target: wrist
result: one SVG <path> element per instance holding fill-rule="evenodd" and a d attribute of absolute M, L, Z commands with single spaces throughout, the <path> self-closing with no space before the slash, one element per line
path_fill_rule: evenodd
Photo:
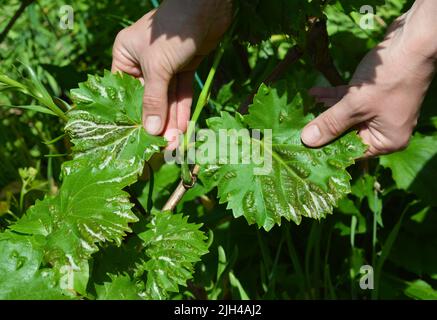
<path fill-rule="evenodd" d="M 428 60 L 428 63 L 435 63 L 437 60 L 437 42 L 436 38 L 437 30 L 437 1 L 433 0 L 416 0 L 412 7 L 410 9 L 405 15 L 403 30 L 404 43 L 407 49 Z"/>
<path fill-rule="evenodd" d="M 437 43 L 435 36 L 437 33 L 437 20 L 433 17 L 437 16 L 433 11 L 437 11 L 437 0 L 417 0 L 410 10 L 397 19 L 390 27 L 385 40 L 383 43 L 387 48 L 388 54 L 388 59 L 386 62 L 397 75 L 398 81 L 403 81 L 412 85 L 427 87 L 431 81 L 436 70 L 437 54 Z"/>

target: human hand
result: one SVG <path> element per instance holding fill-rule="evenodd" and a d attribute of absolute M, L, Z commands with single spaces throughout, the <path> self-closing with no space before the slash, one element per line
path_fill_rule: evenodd
<path fill-rule="evenodd" d="M 432 78 L 435 67 L 435 58 L 430 55 L 425 55 L 426 50 L 421 50 L 428 44 L 413 35 L 420 34 L 416 26 L 412 26 L 417 30 L 411 30 L 412 19 L 411 12 L 399 18 L 390 28 L 384 41 L 366 55 L 356 70 L 349 85 L 332 88 L 311 88 L 310 94 L 330 108 L 306 126 L 303 131 L 301 137 L 303 142 L 310 147 L 319 147 L 331 141 L 353 126 L 358 129 L 359 134 L 368 148 L 365 156 L 375 156 L 390 153 L 405 148 L 408 144 L 412 132 L 417 123 L 420 107 Z"/>
<path fill-rule="evenodd" d="M 143 102 L 143 124 L 146 130 L 153 135 L 162 134 L 169 142 L 168 149 L 175 149 L 177 145 L 178 132 L 185 132 L 190 116 L 190 111 L 192 102 L 194 73 L 199 64 L 206 55 L 215 48 L 231 21 L 232 1 L 228 0 L 165 0 L 158 9 L 148 13 L 134 24 L 120 31 L 116 38 L 113 48 L 112 72 L 122 71 L 138 78 L 144 83 L 145 88 Z"/>

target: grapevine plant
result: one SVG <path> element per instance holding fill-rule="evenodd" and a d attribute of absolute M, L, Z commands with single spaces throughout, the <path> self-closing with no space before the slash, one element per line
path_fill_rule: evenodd
<path fill-rule="evenodd" d="M 108 242 L 120 246 L 132 230 L 131 225 L 140 221 L 132 210 L 133 205 L 125 188 L 135 183 L 150 158 L 166 145 L 164 138 L 148 135 L 141 123 L 141 102 L 144 89 L 139 81 L 126 74 L 112 74 L 106 71 L 103 77 L 92 75 L 71 92 L 74 105 L 65 115 L 67 122 L 64 129 L 73 144 L 73 159 L 64 163 L 62 169 L 62 184 L 57 194 L 36 202 L 20 219 L 1 235 L 0 245 L 3 256 L 1 293 L 3 298 L 60 298 L 89 297 L 89 261 L 101 245 Z M 268 175 L 254 175 L 253 164 L 208 164 L 200 171 L 199 178 L 208 189 L 217 187 L 220 201 L 227 202 L 235 217 L 244 216 L 250 224 L 254 223 L 268 230 L 285 219 L 299 224 L 303 217 L 320 219 L 331 213 L 338 200 L 350 191 L 350 176 L 345 169 L 366 150 L 355 132 L 351 132 L 332 143 L 319 149 L 310 149 L 302 144 L 299 137 L 302 127 L 314 117 L 304 114 L 301 98 L 297 95 L 290 97 L 262 84 L 247 115 L 223 113 L 206 121 L 211 130 L 248 128 L 273 130 L 272 146 L 273 168 Z M 152 211 L 142 231 L 133 234 L 141 241 L 137 251 L 143 258 L 133 268 L 132 274 L 126 273 L 110 275 L 111 281 L 95 288 L 98 297 L 110 297 L 113 287 L 123 283 L 125 295 L 151 299 L 167 298 L 170 292 L 175 292 L 192 277 L 193 264 L 208 252 L 207 238 L 198 225 L 188 222 L 185 214 L 173 214 L 169 211 Z M 210 89 L 205 87 L 203 96 Z"/>
<path fill-rule="evenodd" d="M 205 82 L 200 90 L 189 127 L 179 150 L 183 155 L 202 144 L 201 139 L 192 145 L 189 139 L 203 128 L 220 135 L 221 130 L 226 129 L 226 141 L 234 141 L 238 146 L 238 159 L 246 158 L 250 149 L 242 148 L 238 129 L 271 130 L 271 138 L 251 138 L 251 145 L 259 145 L 262 152 L 269 152 L 272 160 L 270 172 L 260 175 L 255 173 L 263 164 L 226 161 L 217 153 L 215 158 L 193 164 L 164 163 L 163 156 L 167 141 L 162 137 L 149 135 L 142 126 L 142 99 L 144 88 L 140 81 L 127 74 L 97 71 L 64 96 L 56 95 L 47 86 L 50 81 L 41 81 L 39 74 L 24 63 L 21 67 L 28 73 L 18 81 L 0 74 L 0 89 L 28 97 L 32 103 L 7 107 L 55 119 L 62 127 L 57 138 L 45 136 L 50 164 L 55 158 L 66 159 L 61 164 L 58 185 L 50 172 L 49 189 L 38 179 L 37 168 L 20 169 L 21 191 L 17 205 L 20 214 L 15 214 L 0 201 L 0 218 L 4 213 L 12 217 L 0 231 L 0 299 L 166 299 L 178 297 L 206 297 L 202 290 L 208 291 L 208 298 L 221 297 L 221 289 L 214 285 L 201 290 L 195 284 L 195 277 L 200 271 L 198 262 L 209 259 L 215 231 L 208 228 L 208 211 L 218 203 L 226 206 L 219 225 L 231 221 L 252 225 L 260 243 L 262 256 L 270 270 L 260 270 L 271 278 L 282 271 L 277 268 L 279 252 L 273 261 L 267 256 L 261 235 L 281 228 L 283 232 L 278 253 L 286 242 L 296 276 L 302 280 L 296 291 L 311 292 L 309 271 L 300 266 L 297 250 L 291 243 L 290 229 L 310 221 L 327 225 L 335 208 L 351 217 L 350 230 L 340 224 L 335 226 L 350 236 L 352 246 L 350 279 L 355 280 L 359 253 L 355 246 L 355 233 L 363 233 L 364 219 L 357 208 L 365 201 L 372 214 L 373 233 L 371 258 L 378 277 L 406 213 L 416 202 L 408 204 L 387 240 L 385 248 L 378 256 L 376 249 L 376 226 L 383 226 L 381 215 L 382 207 L 378 177 L 370 174 L 368 159 L 353 168 L 360 176 L 351 186 L 350 166 L 365 154 L 366 148 L 354 129 L 321 148 L 307 148 L 300 140 L 301 131 L 321 110 L 305 93 L 306 89 L 286 76 L 286 70 L 302 59 L 305 70 L 314 68 L 332 85 L 342 84 L 346 75 L 338 71 L 330 52 L 328 34 L 337 22 L 333 10 L 340 10 L 348 15 L 363 4 L 380 4 L 381 1 L 344 1 L 304 0 L 253 1 L 239 0 L 234 24 L 211 60 L 206 62 Z M 398 189 L 405 189 L 420 195 L 426 194 L 422 184 L 412 184 L 416 174 L 434 154 L 423 146 L 436 146 L 435 137 L 415 134 L 407 151 L 381 158 L 380 165 L 391 170 Z M 247 47 L 249 67 L 256 69 L 257 59 L 265 59 L 274 44 L 279 41 L 283 52 L 275 65 L 245 81 L 238 95 L 233 92 L 234 80 L 216 89 L 222 61 L 237 53 L 236 48 Z M 217 284 L 222 282 L 226 272 L 230 285 L 243 298 L 250 298 L 230 267 L 237 258 L 226 256 L 221 243 L 218 248 Z M 42 189 L 47 191 L 26 209 L 25 194 Z M 326 288 L 332 288 L 329 266 L 325 260 Z M 54 145 L 62 142 L 68 154 L 57 154 Z M 308 247 L 308 262 L 310 252 L 320 250 L 320 244 Z M 311 240 L 318 235 L 315 226 L 307 235 Z M 268 298 L 273 289 L 269 286 L 262 287 Z M 292 76 L 306 79 L 305 74 L 296 72 Z M 421 160 L 416 162 L 409 160 L 408 153 Z M 333 289 L 324 296 L 336 297 Z M 432 203 L 436 199 L 425 195 L 426 200 Z M 415 283 L 419 289 L 427 284 Z M 354 200 L 345 196 L 354 193 Z"/>

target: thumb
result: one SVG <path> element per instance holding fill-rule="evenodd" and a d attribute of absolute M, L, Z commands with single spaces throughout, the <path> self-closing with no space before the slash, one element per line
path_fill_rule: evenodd
<path fill-rule="evenodd" d="M 145 86 L 143 100 L 143 126 L 149 134 L 156 135 L 161 134 L 166 123 L 168 110 L 168 93 L 169 81 L 164 78 L 158 77 L 145 79 Z"/>
<path fill-rule="evenodd" d="M 346 101 L 349 99 L 342 99 L 341 101 L 320 115 L 314 120 L 307 124 L 303 130 L 301 136 L 302 142 L 309 147 L 319 147 L 331 141 L 350 128 L 364 120 L 364 116 L 356 112 L 355 108 Z"/>

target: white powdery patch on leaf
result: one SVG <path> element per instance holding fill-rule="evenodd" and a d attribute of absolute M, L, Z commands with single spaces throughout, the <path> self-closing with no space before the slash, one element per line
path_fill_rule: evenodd
<path fill-rule="evenodd" d="M 44 199 L 31 208 L 24 217 L 11 227 L 12 230 L 22 233 L 34 235 L 44 235 L 49 244 L 46 248 L 48 256 L 57 251 L 56 259 L 59 259 L 59 252 L 63 252 L 65 257 L 73 257 L 75 261 L 82 259 L 87 259 L 90 255 L 98 250 L 97 244 L 108 241 L 120 244 L 127 232 L 132 232 L 128 225 L 139 220 L 131 210 L 132 206 L 129 200 L 129 195 L 121 189 L 136 181 L 137 174 L 132 172 L 126 162 L 120 162 L 118 166 L 113 166 L 100 170 L 93 168 L 84 168 L 65 177 L 58 196 Z M 121 175 L 116 178 L 109 178 L 115 175 Z"/>
<path fill-rule="evenodd" d="M 150 299 L 167 299 L 170 292 L 178 292 L 178 285 L 186 285 L 186 281 L 192 277 L 194 263 L 200 260 L 200 257 L 208 252 L 208 248 L 205 242 L 206 237 L 199 229 L 202 225 L 188 223 L 187 218 L 180 214 L 173 214 L 170 212 L 155 212 L 151 221 L 148 225 L 148 230 L 138 235 L 144 242 L 146 255 L 149 259 L 141 265 L 140 269 L 147 272 L 147 278 L 145 294 Z"/>
<path fill-rule="evenodd" d="M 159 152 L 161 147 L 165 146 L 165 140 L 161 137 L 152 136 L 147 134 L 142 125 L 141 114 L 142 96 L 143 88 L 139 81 L 129 76 L 105 72 L 104 77 L 90 76 L 86 82 L 80 84 L 78 89 L 72 90 L 72 97 L 75 107 L 68 113 L 69 119 L 65 129 L 73 144 L 73 154 L 74 160 L 80 160 L 84 163 L 103 169 L 121 160 L 130 160 L 134 172 L 137 170 L 136 165 L 144 160 L 148 160 L 154 153 Z M 75 162 L 69 162 L 63 165 L 63 174 L 70 174 L 76 169 Z"/>

